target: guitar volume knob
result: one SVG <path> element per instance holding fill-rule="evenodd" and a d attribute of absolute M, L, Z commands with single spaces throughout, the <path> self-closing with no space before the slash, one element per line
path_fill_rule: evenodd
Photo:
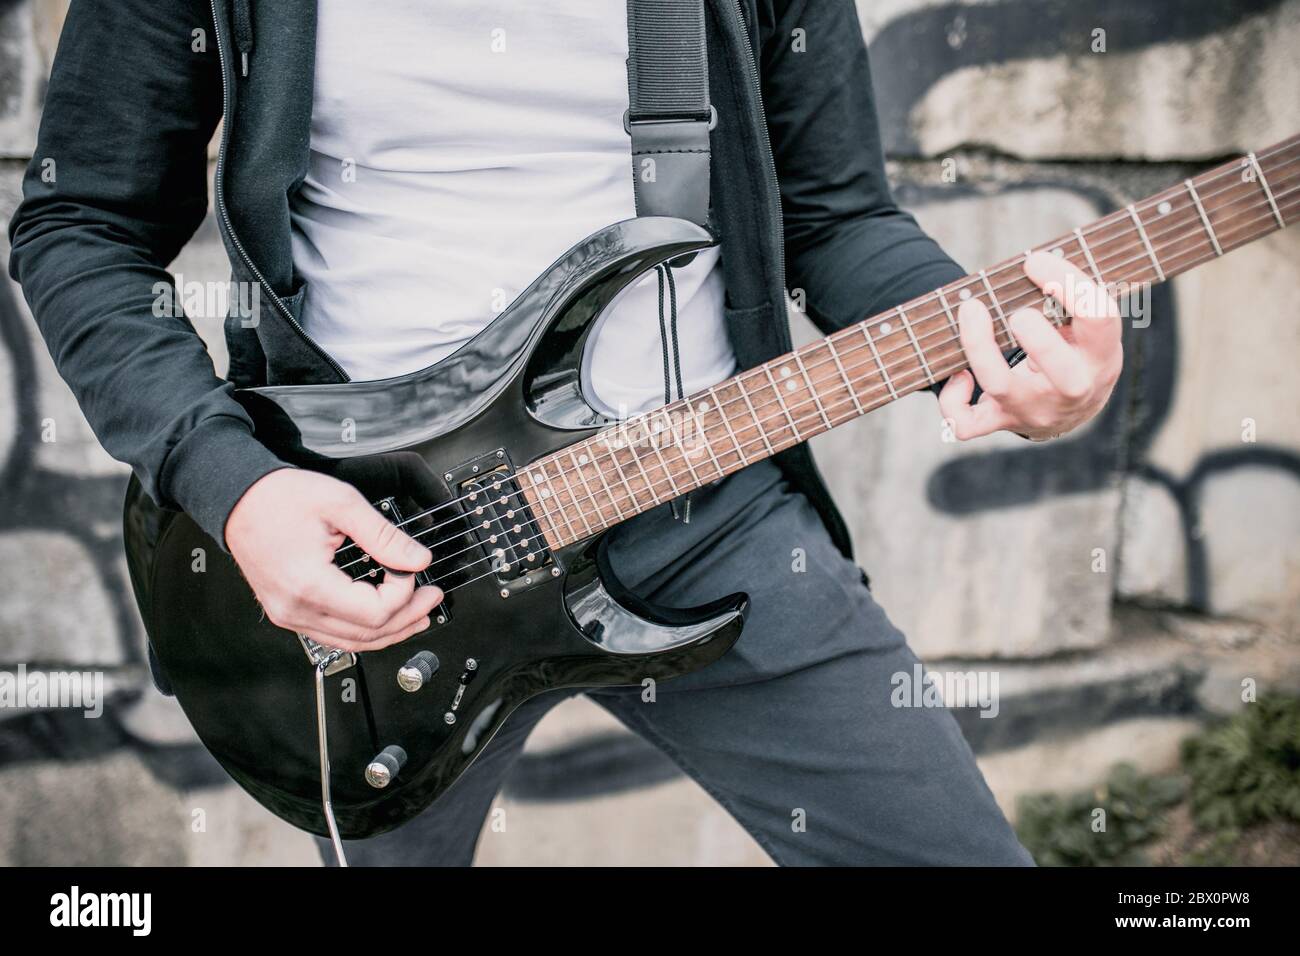
<path fill-rule="evenodd" d="M 365 779 L 370 786 L 377 789 L 383 789 L 387 787 L 398 773 L 407 760 L 407 755 L 404 749 L 397 745 L 389 745 L 367 765 L 365 772 Z"/>
<path fill-rule="evenodd" d="M 398 670 L 397 681 L 400 687 L 407 692 L 414 692 L 419 690 L 428 682 L 439 667 L 439 660 L 433 652 L 425 650 L 418 653 L 411 658 Z"/>

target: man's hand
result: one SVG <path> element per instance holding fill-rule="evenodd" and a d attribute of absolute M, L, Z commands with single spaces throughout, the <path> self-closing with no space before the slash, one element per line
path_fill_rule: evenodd
<path fill-rule="evenodd" d="M 444 597 L 438 587 L 415 588 L 413 574 L 430 564 L 430 552 L 378 513 L 355 488 L 341 481 L 305 470 L 281 469 L 264 475 L 246 491 L 228 517 L 225 532 L 227 545 L 271 621 L 281 628 L 301 633 L 321 643 L 348 651 L 375 650 L 401 641 L 430 626 L 429 613 Z M 347 536 L 353 539 L 377 564 L 401 573 L 389 573 L 378 587 L 353 579 L 333 563 L 334 554 Z"/>
<path fill-rule="evenodd" d="M 971 369 L 954 374 L 941 391 L 939 401 L 943 415 L 952 422 L 957 439 L 966 440 L 1004 429 L 1038 440 L 1062 435 L 1093 418 L 1108 400 L 1122 367 L 1121 325 L 1118 309 L 1110 295 L 1065 258 L 1039 252 L 1027 258 L 1024 271 L 1037 285 L 1060 302 L 1073 319 L 1070 325 L 1057 329 L 1038 309 L 1021 309 L 1009 317 L 1009 327 L 1028 359 L 1010 368 L 996 342 L 992 318 L 987 308 L 975 298 L 964 301 L 958 312 L 960 339 Z M 976 405 L 970 404 L 976 380 L 984 391 Z"/>

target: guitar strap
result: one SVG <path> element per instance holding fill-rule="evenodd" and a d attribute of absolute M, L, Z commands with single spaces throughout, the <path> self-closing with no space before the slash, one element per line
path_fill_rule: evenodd
<path fill-rule="evenodd" d="M 710 132 L 717 123 L 716 112 L 710 104 L 705 29 L 704 0 L 627 0 L 629 108 L 623 122 L 631 140 L 636 212 L 638 216 L 673 216 L 707 226 L 710 197 Z"/>

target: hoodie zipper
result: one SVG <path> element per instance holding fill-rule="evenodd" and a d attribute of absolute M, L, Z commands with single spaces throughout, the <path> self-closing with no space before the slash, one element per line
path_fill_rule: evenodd
<path fill-rule="evenodd" d="M 762 95 L 761 81 L 744 15 L 742 0 L 732 0 L 731 8 L 737 21 L 736 25 L 743 42 L 744 57 L 750 77 L 757 109 L 760 143 L 763 149 L 768 182 L 771 190 L 770 195 L 779 197 L 779 185 Z M 779 284 L 783 298 L 786 290 L 783 218 L 778 207 L 775 212 L 769 202 L 768 212 L 773 231 L 777 238 L 777 265 Z M 785 342 L 790 343 L 789 332 L 784 323 L 778 323 L 778 327 L 785 329 Z"/>
<path fill-rule="evenodd" d="M 213 18 L 214 34 L 218 50 L 222 83 L 223 111 L 224 118 L 215 176 L 215 206 L 227 233 L 242 262 L 251 273 L 282 316 L 308 347 L 316 354 L 345 382 L 351 379 L 340 365 L 313 340 L 275 292 L 247 253 L 235 232 L 225 203 L 224 184 L 224 171 L 227 146 L 231 130 L 231 94 L 228 76 L 228 67 L 217 4 L 217 0 L 210 0 L 210 7 Z"/>

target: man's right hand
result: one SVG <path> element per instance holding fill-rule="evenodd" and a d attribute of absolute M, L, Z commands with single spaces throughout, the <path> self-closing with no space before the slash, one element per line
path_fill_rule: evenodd
<path fill-rule="evenodd" d="M 440 589 L 430 586 L 415 588 L 413 573 L 430 565 L 431 552 L 383 517 L 353 486 L 318 473 L 290 468 L 269 472 L 248 488 L 228 517 L 225 529 L 226 544 L 273 624 L 345 651 L 372 651 L 401 641 L 430 626 L 429 613 L 444 597 Z M 336 551 L 348 537 L 378 564 L 392 571 L 377 588 L 366 581 L 355 581 L 332 562 Z"/>

